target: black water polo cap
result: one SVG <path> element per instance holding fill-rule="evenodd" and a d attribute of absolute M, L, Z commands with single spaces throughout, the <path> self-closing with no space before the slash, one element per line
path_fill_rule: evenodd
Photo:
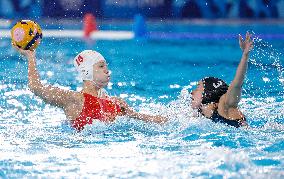
<path fill-rule="evenodd" d="M 220 97 L 226 93 L 228 89 L 228 85 L 222 80 L 218 78 L 212 77 L 206 77 L 201 80 L 203 82 L 204 88 L 202 103 L 202 104 L 217 103 L 219 102 Z"/>

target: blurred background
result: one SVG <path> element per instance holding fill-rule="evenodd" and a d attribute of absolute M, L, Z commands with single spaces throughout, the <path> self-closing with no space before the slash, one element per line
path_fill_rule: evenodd
<path fill-rule="evenodd" d="M 87 13 L 91 13 L 97 17 L 104 19 L 129 19 L 138 13 L 150 18 L 182 19 L 198 18 L 209 19 L 236 19 L 240 18 L 261 19 L 266 18 L 279 19 L 284 17 L 284 0 L 0 0 L 0 18 L 4 19 L 31 18 L 35 20 L 39 18 L 75 18 L 80 18 Z"/>

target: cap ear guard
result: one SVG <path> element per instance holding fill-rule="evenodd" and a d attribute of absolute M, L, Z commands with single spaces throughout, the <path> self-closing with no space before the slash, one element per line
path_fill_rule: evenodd
<path fill-rule="evenodd" d="M 79 72 L 80 76 L 81 76 L 82 80 L 93 80 L 93 72 L 92 74 L 93 70 L 92 69 L 88 69 L 86 66 L 85 68 L 81 68 Z"/>

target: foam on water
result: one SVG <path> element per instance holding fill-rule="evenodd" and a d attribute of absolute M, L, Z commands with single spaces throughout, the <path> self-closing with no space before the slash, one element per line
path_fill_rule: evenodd
<path fill-rule="evenodd" d="M 228 177 L 239 178 L 251 176 L 263 178 L 268 177 L 280 178 L 284 176 L 283 169 L 283 137 L 284 125 L 279 123 L 269 122 L 261 127 L 245 129 L 238 129 L 214 123 L 207 119 L 194 117 L 192 111 L 184 111 L 185 104 L 180 98 L 167 105 L 156 103 L 144 103 L 138 108 L 144 112 L 155 113 L 172 116 L 170 122 L 162 126 L 154 124 L 148 124 L 132 119 L 121 117 L 113 124 L 106 124 L 99 122 L 87 127 L 82 133 L 77 133 L 62 121 L 66 120 L 62 111 L 50 106 L 24 114 L 12 115 L 15 120 L 10 120 L 12 110 L 7 110 L 3 113 L 7 120 L 1 117 L 1 131 L 0 135 L 2 158 L 1 167 L 6 176 L 13 177 L 23 176 L 30 177 L 35 175 L 43 177 L 60 176 L 69 177 L 81 175 L 87 177 L 95 176 L 122 177 L 166 177 L 179 175 L 183 178 L 192 177 Z M 251 118 L 259 118 L 253 112 Z"/>

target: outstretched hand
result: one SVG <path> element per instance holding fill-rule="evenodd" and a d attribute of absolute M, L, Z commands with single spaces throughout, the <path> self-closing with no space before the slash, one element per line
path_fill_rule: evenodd
<path fill-rule="evenodd" d="M 244 41 L 241 35 L 239 35 L 239 43 L 240 47 L 243 51 L 243 53 L 248 54 L 251 49 L 252 51 L 253 47 L 253 40 L 251 39 L 252 33 L 251 35 L 248 31 L 246 34 L 246 37 Z"/>
<path fill-rule="evenodd" d="M 34 57 L 35 55 L 35 51 L 28 50 L 24 50 L 20 48 L 14 44 L 12 43 L 13 48 L 14 48 L 22 55 L 28 58 Z"/>

